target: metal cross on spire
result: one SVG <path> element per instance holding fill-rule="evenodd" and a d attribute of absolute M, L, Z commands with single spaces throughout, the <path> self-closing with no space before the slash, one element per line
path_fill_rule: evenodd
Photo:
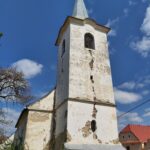
<path fill-rule="evenodd" d="M 75 0 L 75 4 L 73 13 L 73 17 L 79 18 L 80 19 L 84 19 L 88 18 L 88 15 L 87 10 L 84 3 L 84 0 Z"/>

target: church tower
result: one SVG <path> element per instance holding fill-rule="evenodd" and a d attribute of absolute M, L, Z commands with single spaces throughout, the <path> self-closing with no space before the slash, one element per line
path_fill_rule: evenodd
<path fill-rule="evenodd" d="M 58 47 L 58 58 L 57 81 L 57 87 L 40 99 L 26 106 L 22 112 L 16 124 L 17 129 L 14 136 L 14 141 L 15 149 L 36 150 L 124 150 L 118 140 L 118 133 L 117 124 L 116 107 L 113 90 L 111 70 L 108 49 L 107 33 L 110 31 L 110 28 L 104 26 L 89 18 L 85 5 L 83 0 L 75 0 L 75 4 L 73 14 L 72 16 L 67 17 L 59 32 L 56 44 Z"/>
<path fill-rule="evenodd" d="M 69 149 L 84 149 L 88 150 L 87 146 L 94 145 L 100 147 L 104 150 L 105 146 L 114 145 L 118 143 L 118 132 L 117 125 L 116 108 L 113 91 L 111 70 L 108 49 L 107 34 L 111 29 L 97 23 L 93 20 L 89 18 L 85 5 L 83 0 L 75 0 L 75 4 L 74 8 L 73 15 L 67 18 L 64 23 L 60 30 L 56 43 L 58 47 L 58 61 L 57 82 L 55 102 L 55 125 L 56 123 L 55 132 L 55 146 L 54 150 L 61 150 L 65 147 Z M 119 150 L 123 149 L 119 145 Z M 117 150 L 116 146 L 114 149 Z"/>

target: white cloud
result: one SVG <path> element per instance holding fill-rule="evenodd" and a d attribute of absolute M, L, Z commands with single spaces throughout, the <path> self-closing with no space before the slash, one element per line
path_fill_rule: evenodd
<path fill-rule="evenodd" d="M 37 62 L 27 59 L 24 59 L 20 60 L 12 64 L 12 67 L 14 67 L 19 71 L 23 72 L 26 78 L 30 79 L 31 78 L 37 75 L 42 72 L 43 65 L 37 63 Z"/>
<path fill-rule="evenodd" d="M 139 53 L 144 57 L 147 57 L 149 55 L 150 51 L 150 6 L 149 6 L 146 11 L 146 13 L 145 17 L 143 21 L 143 23 L 140 29 L 141 29 L 141 30 L 144 34 L 144 35 L 141 40 L 136 40 L 138 41 L 131 42 L 131 47 Z"/>
<path fill-rule="evenodd" d="M 119 91 L 120 88 L 120 90 L 125 92 L 127 91 L 138 91 L 141 95 L 142 96 L 144 97 L 148 95 L 149 94 L 150 94 L 149 88 L 150 86 L 150 76 L 148 75 L 149 76 L 145 76 L 141 77 L 141 76 L 136 79 L 137 80 L 125 82 L 121 84 L 116 87 Z M 126 92 L 128 93 L 130 92 Z"/>
<path fill-rule="evenodd" d="M 122 104 L 128 104 L 136 102 L 142 99 L 142 96 L 138 94 L 133 92 L 129 92 L 125 91 L 115 88 L 114 90 L 115 94 L 115 97 L 116 101 Z"/>
<path fill-rule="evenodd" d="M 108 36 L 116 36 L 117 34 L 116 30 L 114 29 L 110 30 L 110 32 L 108 34 Z"/>
<path fill-rule="evenodd" d="M 134 49 L 144 57 L 147 57 L 149 55 L 150 49 L 150 37 L 144 36 L 142 39 L 142 40 L 134 42 L 131 43 L 131 47 Z"/>
<path fill-rule="evenodd" d="M 146 13 L 143 23 L 141 27 L 141 29 L 146 35 L 150 36 L 150 6 L 149 6 L 146 11 Z"/>
<path fill-rule="evenodd" d="M 146 85 L 143 83 L 131 81 L 129 82 L 125 82 L 118 86 L 119 88 L 124 89 L 132 90 L 135 89 L 140 89 L 144 87 Z"/>
<path fill-rule="evenodd" d="M 134 124 L 138 123 L 138 124 L 143 122 L 144 121 L 143 118 L 138 114 L 140 113 L 135 112 L 131 112 L 126 114 L 125 115 L 120 118 L 119 118 L 118 122 L 119 130 L 122 130 L 126 125 L 130 124 Z M 122 114 L 124 114 L 124 112 L 118 111 L 117 112 L 118 116 Z"/>
<path fill-rule="evenodd" d="M 106 25 L 108 27 L 112 28 L 110 32 L 109 31 L 108 36 L 116 36 L 117 34 L 117 32 L 114 26 L 118 23 L 119 19 L 120 18 L 115 18 L 117 19 L 111 20 L 109 19 Z"/>
<path fill-rule="evenodd" d="M 132 81 L 130 82 L 124 82 L 123 84 L 119 85 L 119 88 L 132 90 L 133 89 L 135 88 L 136 84 L 136 83 Z"/>
<path fill-rule="evenodd" d="M 109 19 L 106 25 L 106 26 L 110 27 L 116 24 L 119 20 L 119 18 L 118 18 L 111 20 Z"/>
<path fill-rule="evenodd" d="M 147 112 L 150 112 L 150 108 L 147 108 L 143 111 Z"/>
<path fill-rule="evenodd" d="M 149 117 L 150 116 L 150 112 L 148 112 L 144 114 L 143 117 Z"/>
<path fill-rule="evenodd" d="M 134 123 L 138 123 L 143 122 L 142 116 L 141 118 L 138 113 L 134 112 L 132 113 L 127 114 L 127 118 L 130 122 Z"/>
<path fill-rule="evenodd" d="M 150 117 L 150 108 L 146 108 L 144 111 L 146 112 L 143 114 L 143 117 Z"/>

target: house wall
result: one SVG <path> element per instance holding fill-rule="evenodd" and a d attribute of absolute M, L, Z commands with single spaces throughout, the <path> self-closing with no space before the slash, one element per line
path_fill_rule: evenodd
<path fill-rule="evenodd" d="M 133 136 L 133 134 L 129 132 L 130 133 L 122 133 L 119 135 L 119 139 L 121 143 L 129 141 L 138 141 L 137 136 L 136 138 L 134 134 Z"/>
<path fill-rule="evenodd" d="M 51 135 L 52 117 L 52 113 L 41 112 L 29 111 L 28 118 L 28 125 L 26 133 L 26 149 L 29 150 L 37 150 L 38 147 L 38 150 L 49 150 L 50 144 Z"/>
<path fill-rule="evenodd" d="M 24 131 L 25 132 L 25 136 L 23 137 L 24 145 L 24 150 L 49 150 L 53 143 L 52 142 L 54 121 L 53 120 L 53 111 L 54 99 L 55 91 L 52 91 L 52 92 L 37 102 L 29 106 L 28 107 L 28 113 L 23 113 L 22 117 L 20 118 L 19 122 L 15 136 L 17 138 L 19 138 L 19 135 L 20 131 Z"/>
<path fill-rule="evenodd" d="M 39 110 L 52 111 L 53 109 L 54 104 L 55 90 L 52 91 L 38 101 L 33 104 L 29 106 L 28 105 L 28 109 L 32 110 L 31 109 Z"/>
<path fill-rule="evenodd" d="M 121 143 L 122 143 L 124 147 L 128 147 L 129 145 L 130 149 L 131 150 L 145 150 L 143 149 L 142 148 L 142 144 L 124 144 L 124 142 L 132 142 L 130 141 L 134 142 L 138 142 L 138 140 L 135 136 L 135 135 L 129 132 L 130 133 L 122 133 L 119 135 L 119 139 Z"/>
<path fill-rule="evenodd" d="M 145 150 L 150 150 L 150 140 L 148 140 L 145 147 Z"/>

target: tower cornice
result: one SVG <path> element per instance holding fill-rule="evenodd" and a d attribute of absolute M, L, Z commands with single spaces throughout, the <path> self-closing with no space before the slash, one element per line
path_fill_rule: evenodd
<path fill-rule="evenodd" d="M 59 33 L 55 44 L 57 47 L 60 43 L 63 35 L 67 28 L 69 24 L 74 23 L 75 23 L 82 26 L 83 25 L 88 24 L 94 27 L 96 31 L 97 30 L 98 30 L 107 34 L 111 29 L 103 25 L 97 23 L 95 20 L 87 18 L 83 20 L 84 19 L 75 18 L 77 17 L 68 16 L 65 21 L 61 28 L 60 27 Z"/>

